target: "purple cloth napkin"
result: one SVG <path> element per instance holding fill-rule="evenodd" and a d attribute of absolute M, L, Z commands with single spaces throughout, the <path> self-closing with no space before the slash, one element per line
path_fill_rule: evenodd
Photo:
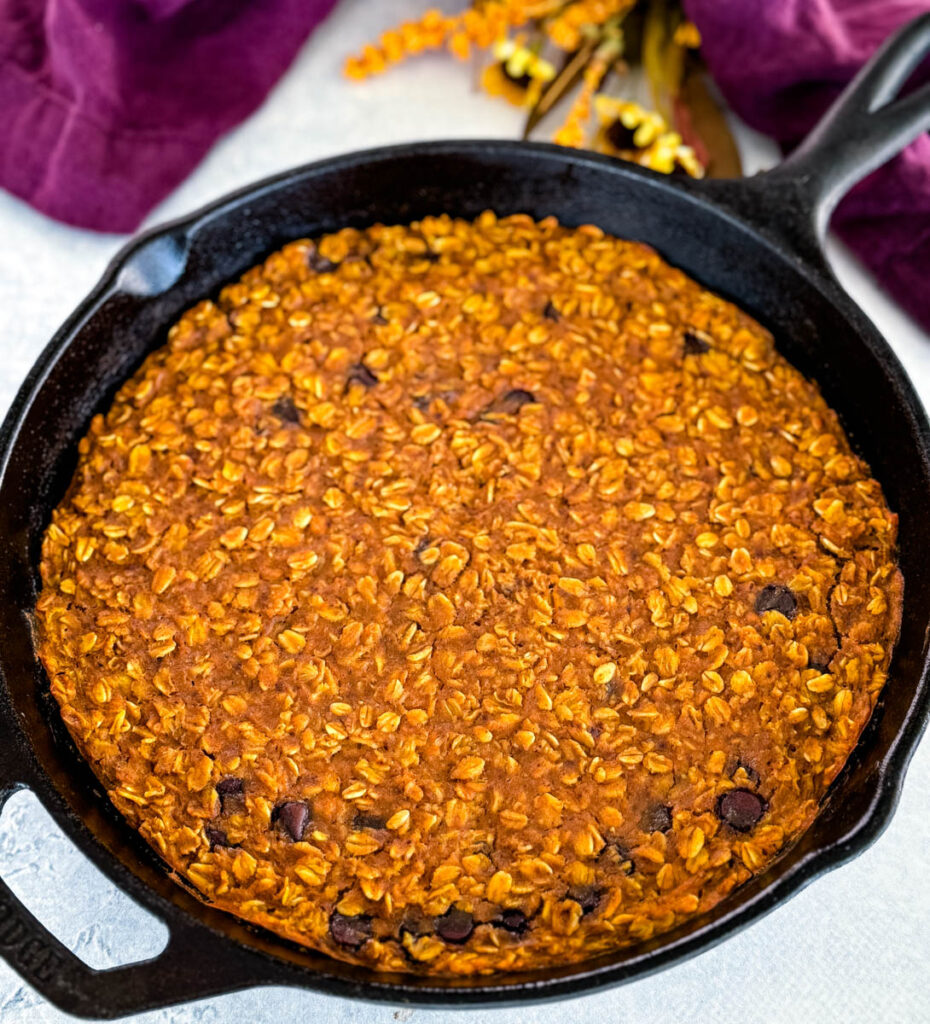
<path fill-rule="evenodd" d="M 748 124 L 779 141 L 787 150 L 798 143 L 877 47 L 894 29 L 930 8 L 930 2 L 918 0 L 685 0 L 686 10 L 702 34 L 702 50 L 712 74 L 729 104 Z M 870 176 L 841 203 L 832 222 L 841 237 L 894 296 L 926 328 L 930 328 L 930 136 L 924 134 L 900 156 Z"/>
<path fill-rule="evenodd" d="M 0 0 L 0 185 L 48 215 L 74 225 L 104 231 L 133 231 L 148 211 L 188 175 L 217 139 L 255 110 L 290 63 L 310 32 L 332 7 L 336 0 Z"/>

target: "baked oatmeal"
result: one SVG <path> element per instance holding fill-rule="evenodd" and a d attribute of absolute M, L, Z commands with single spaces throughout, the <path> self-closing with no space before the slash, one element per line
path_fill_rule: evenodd
<path fill-rule="evenodd" d="M 817 389 L 779 355 L 765 329 L 640 245 L 585 228 L 486 214 L 473 223 L 445 217 L 294 242 L 182 317 L 82 440 L 75 480 L 44 535 L 39 650 L 68 729 L 119 809 L 173 869 L 214 905 L 333 956 L 380 969 L 457 975 L 565 964 L 647 939 L 707 909 L 772 862 L 809 824 L 865 725 L 884 681 L 899 626 L 902 584 L 896 561 L 896 518 Z"/>

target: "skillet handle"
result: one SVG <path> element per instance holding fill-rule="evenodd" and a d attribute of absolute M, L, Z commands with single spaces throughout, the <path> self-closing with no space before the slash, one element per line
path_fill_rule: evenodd
<path fill-rule="evenodd" d="M 903 98 L 892 102 L 922 59 L 930 53 L 930 12 L 910 21 L 890 37 L 857 74 L 806 139 L 784 162 L 771 170 L 741 181 L 703 181 L 699 189 L 734 209 L 746 218 L 784 237 L 793 248 L 823 267 L 822 241 L 835 206 L 854 185 L 896 155 L 921 134 L 930 130 L 930 83 L 926 83 Z"/>
<path fill-rule="evenodd" d="M 835 206 L 855 184 L 899 153 L 918 136 L 930 129 L 930 81 L 897 102 L 891 102 L 921 61 L 930 51 L 930 16 L 930 12 L 914 19 L 890 37 L 861 70 L 802 144 L 778 167 L 765 177 L 795 179 L 810 196 L 817 235 L 822 238 Z"/>

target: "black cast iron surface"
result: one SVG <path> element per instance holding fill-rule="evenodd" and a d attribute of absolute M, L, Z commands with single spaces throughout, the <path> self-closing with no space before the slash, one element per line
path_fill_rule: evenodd
<path fill-rule="evenodd" d="M 237 193 L 190 217 L 144 235 L 117 257 L 98 286 L 56 335 L 26 379 L 0 433 L 0 802 L 20 786 L 32 788 L 72 840 L 115 882 L 169 925 L 170 941 L 162 954 L 151 960 L 102 972 L 90 969 L 44 929 L 0 879 L 0 954 L 52 1003 L 75 1015 L 113 1017 L 260 984 L 289 984 L 361 998 L 452 1005 L 524 1002 L 580 993 L 643 976 L 707 948 L 762 915 L 820 874 L 862 851 L 888 824 L 909 759 L 927 719 L 930 577 L 924 565 L 930 545 L 930 430 L 919 401 L 890 348 L 833 279 L 823 261 L 817 235 L 842 192 L 930 126 L 930 95 L 925 90 L 884 108 L 930 45 L 930 15 L 910 25 L 878 56 L 803 148 L 776 172 L 743 182 L 697 184 L 670 180 L 606 158 L 545 146 L 503 142 L 433 143 L 366 152 L 301 168 Z M 499 214 L 556 215 L 566 226 L 593 222 L 611 234 L 645 241 L 704 285 L 736 302 L 772 330 L 782 353 L 805 374 L 815 379 L 900 516 L 900 558 L 906 583 L 902 632 L 879 707 L 812 827 L 784 857 L 709 913 L 635 948 L 558 970 L 474 979 L 437 979 L 375 974 L 305 950 L 206 906 L 171 879 L 151 848 L 121 819 L 71 742 L 34 653 L 31 632 L 41 535 L 76 466 L 76 441 L 185 308 L 218 289 L 290 239 L 378 221 L 403 222 L 439 212 L 473 218 L 489 207 Z"/>

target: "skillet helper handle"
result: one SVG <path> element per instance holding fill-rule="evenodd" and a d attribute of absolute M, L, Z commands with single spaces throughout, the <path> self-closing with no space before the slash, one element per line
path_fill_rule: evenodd
<path fill-rule="evenodd" d="M 175 945 L 173 936 L 165 950 L 156 958 L 108 970 L 96 970 L 89 967 L 48 931 L 23 905 L 5 882 L 0 878 L 0 956 L 46 1000 L 65 1012 L 88 1018 L 115 1018 L 171 1002 L 200 997 L 204 992 L 196 977 L 184 978 L 185 968 L 190 975 L 190 950 L 184 955 Z M 174 991 L 167 993 L 169 984 Z"/>
<path fill-rule="evenodd" d="M 853 186 L 896 155 L 921 134 L 930 130 L 930 81 L 901 99 L 892 102 L 913 72 L 930 51 L 930 16 L 928 12 L 902 27 L 883 44 L 847 87 L 806 139 L 781 165 L 762 177 L 770 182 L 785 178 L 797 181 L 809 198 L 817 237 L 822 239 L 835 206 Z"/>
<path fill-rule="evenodd" d="M 160 954 L 147 960 L 106 970 L 93 970 L 48 930 L 21 902 L 5 881 L 0 877 L 0 956 L 45 999 L 67 1013 L 89 1018 L 113 1018 L 230 991 L 269 980 L 274 971 L 256 973 L 255 959 L 224 948 L 222 958 L 213 950 L 209 933 L 172 927 L 168 944 Z M 0 705 L 0 810 L 14 792 L 32 786 L 31 753 L 24 749 L 11 708 Z"/>

